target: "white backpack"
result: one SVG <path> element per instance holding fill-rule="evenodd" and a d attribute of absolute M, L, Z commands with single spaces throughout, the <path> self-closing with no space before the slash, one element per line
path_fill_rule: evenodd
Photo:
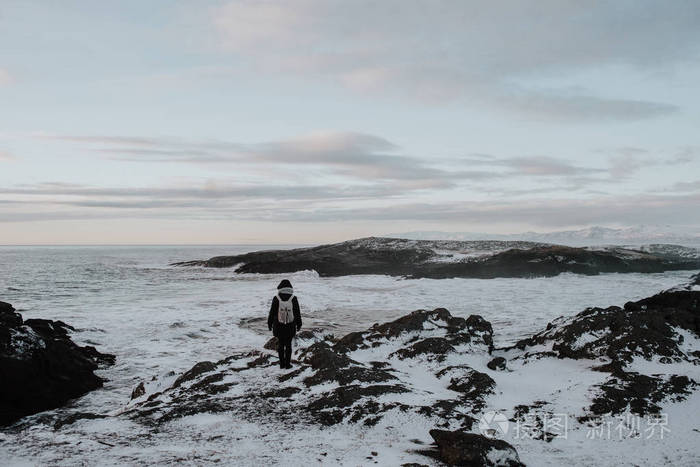
<path fill-rule="evenodd" d="M 293 295 L 289 297 L 288 301 L 284 301 L 278 296 L 278 319 L 279 323 L 284 324 L 288 324 L 294 322 L 293 307 Z"/>

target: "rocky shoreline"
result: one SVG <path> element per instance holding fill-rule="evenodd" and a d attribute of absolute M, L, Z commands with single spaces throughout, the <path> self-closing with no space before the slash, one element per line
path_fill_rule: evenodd
<path fill-rule="evenodd" d="M 619 247 L 585 248 L 517 241 L 431 241 L 370 237 L 340 243 L 287 250 L 266 250 L 230 256 L 218 256 L 210 259 L 179 262 L 172 265 L 182 267 L 192 266 L 222 268 L 234 268 L 235 273 L 289 273 L 304 270 L 314 270 L 321 276 L 341 276 L 359 274 L 377 274 L 418 278 L 458 278 L 537 277 L 548 277 L 568 272 L 589 275 L 604 273 L 650 273 L 674 270 L 700 270 L 700 250 L 672 245 L 652 245 L 644 249 L 634 249 Z"/>
<path fill-rule="evenodd" d="M 494 326 L 477 314 L 459 318 L 443 308 L 415 311 L 397 319 L 341 336 L 332 336 L 317 328 L 299 332 L 292 370 L 279 370 L 273 338 L 262 348 L 238 352 L 216 361 L 201 361 L 184 372 L 142 378 L 123 407 L 102 413 L 57 413 L 35 421 L 61 430 L 83 420 L 112 419 L 104 422 L 140 427 L 138 436 L 165 432 L 185 420 L 224 415 L 228 422 L 271 425 L 283 430 L 353 427 L 363 430 L 395 430 L 404 439 L 421 430 L 433 440 L 432 446 L 416 439 L 409 453 L 422 464 L 435 465 L 435 461 L 455 465 L 521 466 L 528 462 L 521 451 L 532 452 L 532 443 L 565 443 L 564 434 L 547 423 L 553 416 L 567 416 L 570 435 L 575 437 L 605 427 L 613 416 L 640 417 L 654 421 L 676 405 L 685 411 L 695 411 L 700 390 L 700 274 L 687 283 L 620 307 L 588 308 L 573 316 L 555 319 L 541 331 L 506 348 L 494 348 Z M 25 320 L 8 304 L 0 303 L 0 351 L 3 375 L 21 383 L 1 399 L 20 411 L 11 413 L 4 408 L 5 425 L 25 415 L 58 406 L 103 384 L 94 369 L 113 363 L 114 357 L 74 344 L 67 335 L 72 328 L 61 321 Z M 527 428 L 528 439 L 512 437 L 483 421 L 497 413 L 509 427 Z M 366 460 L 377 463 L 382 449 L 375 448 Z M 318 452 L 319 462 L 328 453 Z"/>
<path fill-rule="evenodd" d="M 0 386 L 0 426 L 11 424 L 25 416 L 61 406 L 70 400 L 81 396 L 88 392 L 102 387 L 104 380 L 94 373 L 100 366 L 114 365 L 115 355 L 99 353 L 93 346 L 79 346 L 70 339 L 69 333 L 76 330 L 65 322 L 42 319 L 23 319 L 10 303 L 0 302 L 0 378 L 3 382 Z"/>
<path fill-rule="evenodd" d="M 661 411 L 660 403 L 679 403 L 698 391 L 700 359 L 700 279 L 697 275 L 689 285 L 619 307 L 587 309 L 575 316 L 550 322 L 545 330 L 508 348 L 494 349 L 492 325 L 479 316 L 453 317 L 447 309 L 418 310 L 391 322 L 381 324 L 337 338 L 310 331 L 301 334 L 293 371 L 279 371 L 273 350 L 258 350 L 232 355 L 217 362 L 201 362 L 178 378 L 142 384 L 122 415 L 153 428 L 196 413 L 233 413 L 236 418 L 254 422 L 272 418 L 282 423 L 294 421 L 321 425 L 352 424 L 373 427 L 389 414 L 424 418 L 433 422 L 435 447 L 416 451 L 454 465 L 523 465 L 513 444 L 487 436 L 479 428 L 479 420 L 488 410 L 506 414 L 510 423 L 520 423 L 534 414 L 534 424 L 529 428 L 535 438 L 549 443 L 561 435 L 550 431 L 541 418 L 565 410 L 578 430 L 594 427 L 606 416 L 627 413 L 639 416 L 653 416 Z M 531 380 L 542 372 L 551 374 L 556 367 L 564 372 L 545 382 Z M 542 392 L 529 393 L 528 384 Z M 506 395 L 515 386 L 520 393 Z M 503 400 L 514 401 L 509 407 Z M 272 341 L 265 348 L 275 348 Z"/>

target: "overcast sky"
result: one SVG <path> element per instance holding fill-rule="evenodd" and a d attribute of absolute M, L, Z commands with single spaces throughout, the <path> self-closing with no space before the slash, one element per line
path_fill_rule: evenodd
<path fill-rule="evenodd" d="M 220 2 L 0 0 L 0 244 L 107 243 L 315 243 L 397 231 L 428 230 L 493 232 L 550 231 L 598 225 L 617 227 L 650 224 L 697 232 L 700 226 L 700 2 L 696 1 L 409 1 L 224 1 Z"/>

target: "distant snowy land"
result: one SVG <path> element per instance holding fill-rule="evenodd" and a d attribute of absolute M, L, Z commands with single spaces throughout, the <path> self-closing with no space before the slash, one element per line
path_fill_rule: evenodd
<path fill-rule="evenodd" d="M 573 246 L 608 245 L 636 245 L 664 243 L 700 247 L 700 232 L 690 230 L 682 231 L 661 226 L 639 226 L 624 228 L 611 228 L 595 226 L 583 229 L 549 232 L 528 232 L 513 234 L 501 234 L 466 232 L 418 231 L 386 234 L 387 237 L 421 240 L 455 240 L 459 241 L 472 240 L 494 240 L 511 241 L 516 240 L 557 244 Z"/>
<path fill-rule="evenodd" d="M 445 278 L 549 277 L 568 272 L 589 275 L 604 273 L 656 272 L 700 269 L 700 249 L 677 245 L 655 244 L 636 247 L 601 246 L 584 248 L 526 241 L 478 240 L 419 240 L 383 237 L 368 237 L 337 243 L 303 248 L 256 251 L 237 255 L 213 257 L 207 260 L 180 261 L 172 265 L 183 267 L 200 267 L 231 268 L 238 273 L 287 273 L 311 269 L 324 277 L 366 274 L 377 274 L 408 277 Z"/>

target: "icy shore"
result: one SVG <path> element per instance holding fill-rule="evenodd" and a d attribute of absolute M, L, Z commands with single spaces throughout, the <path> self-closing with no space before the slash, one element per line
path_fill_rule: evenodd
<path fill-rule="evenodd" d="M 690 283 L 620 307 L 589 308 L 575 316 L 553 320 L 543 331 L 506 348 L 493 347 L 495 328 L 480 316 L 456 317 L 444 309 L 422 310 L 338 338 L 309 330 L 300 334 L 292 371 L 278 369 L 274 350 L 252 348 L 216 361 L 201 361 L 187 371 L 143 379 L 123 406 L 106 411 L 67 414 L 59 411 L 21 421 L 0 435 L 8 440 L 18 431 L 26 442 L 51 447 L 39 454 L 37 462 L 102 464 L 178 462 L 239 464 L 282 463 L 287 465 L 330 464 L 405 464 L 440 465 L 441 461 L 459 462 L 463 455 L 487 465 L 559 465 L 575 462 L 582 465 L 697 464 L 700 454 L 697 447 L 698 423 L 694 417 L 700 410 L 700 341 L 699 328 L 700 280 L 697 276 Z M 93 434 L 75 446 L 75 433 L 88 431 Z M 12 457 L 14 449 L 5 449 L 10 463 L 28 460 Z M 55 427 L 53 434 L 39 426 L 47 424 Z"/>

